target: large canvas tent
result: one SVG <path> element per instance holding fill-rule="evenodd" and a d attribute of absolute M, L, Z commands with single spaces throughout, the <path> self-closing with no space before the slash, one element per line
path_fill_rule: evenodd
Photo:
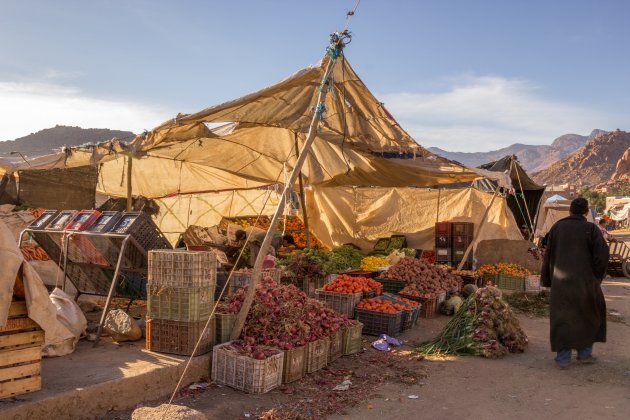
<path fill-rule="evenodd" d="M 271 212 L 273 208 L 268 200 L 262 201 L 253 193 L 235 195 L 234 191 L 252 191 L 283 183 L 295 164 L 298 149 L 303 145 L 314 111 L 313 107 L 328 59 L 327 55 L 319 65 L 306 68 L 271 86 L 234 100 L 207 108 L 195 114 L 181 115 L 138 137 L 128 145 L 114 141 L 90 147 L 68 148 L 54 155 L 44 156 L 25 163 L 0 163 L 0 172 L 91 166 L 98 167 L 98 193 L 121 197 L 133 194 L 161 200 L 165 207 L 161 222 L 172 237 L 187 224 L 192 224 L 193 200 L 197 205 L 199 214 L 204 212 L 204 202 L 209 203 L 211 217 L 195 218 L 208 223 L 222 212 L 220 204 L 226 195 L 231 194 L 231 204 L 236 200 L 246 214 Z M 469 183 L 483 174 L 506 186 L 511 182 L 504 174 L 468 168 L 432 154 L 414 141 L 364 85 L 345 58 L 341 56 L 328 82 L 331 92 L 326 98 L 323 119 L 317 130 L 315 140 L 302 169 L 305 184 L 314 188 L 378 187 L 385 188 L 426 187 L 457 183 Z M 385 217 L 395 217 L 396 207 L 383 208 Z"/>
<path fill-rule="evenodd" d="M 545 190 L 545 186 L 539 185 L 532 180 L 519 163 L 517 157 L 513 155 L 509 155 L 499 160 L 479 166 L 483 169 L 495 172 L 507 173 L 511 180 L 514 190 L 514 194 L 507 195 L 507 203 L 513 214 L 519 226 L 525 225 L 532 233 L 535 227 L 536 216 Z M 480 189 L 485 190 L 493 190 L 495 185 L 486 181 L 478 184 Z"/>

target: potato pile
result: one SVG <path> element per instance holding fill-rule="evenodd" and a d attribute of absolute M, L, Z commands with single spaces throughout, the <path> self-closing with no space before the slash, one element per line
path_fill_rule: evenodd
<path fill-rule="evenodd" d="M 442 268 L 423 260 L 417 259 L 410 257 L 405 257 L 383 274 L 381 278 L 406 281 L 407 285 L 400 293 L 407 293 L 416 296 L 416 292 L 433 293 L 437 294 L 461 289 L 463 282 L 461 277 L 454 275 Z"/>

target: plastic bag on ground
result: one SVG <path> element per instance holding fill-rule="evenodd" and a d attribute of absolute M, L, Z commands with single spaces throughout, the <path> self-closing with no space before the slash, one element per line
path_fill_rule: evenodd
<path fill-rule="evenodd" d="M 49 345 L 44 348 L 43 353 L 46 356 L 61 356 L 72 353 L 81 336 L 85 334 L 87 326 L 87 320 L 77 303 L 69 296 L 59 288 L 55 288 L 50 295 L 50 299 L 57 309 L 57 320 L 67 328 L 74 336 L 60 343 Z"/>

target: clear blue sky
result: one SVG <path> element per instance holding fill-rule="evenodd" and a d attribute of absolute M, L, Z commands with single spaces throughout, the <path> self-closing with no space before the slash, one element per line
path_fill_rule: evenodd
<path fill-rule="evenodd" d="M 421 144 L 459 151 L 485 151 L 518 142 L 542 144 L 566 133 L 588 134 L 592 129 L 629 129 L 630 103 L 630 2 L 622 0 L 531 0 L 527 1 L 487 0 L 446 0 L 404 1 L 362 0 L 349 28 L 355 35 L 345 54 L 369 88 Z M 150 129 L 179 112 L 188 113 L 239 96 L 275 82 L 308 65 L 317 63 L 325 51 L 329 32 L 344 28 L 346 11 L 353 8 L 356 0 L 284 1 L 152 1 L 146 0 L 70 1 L 3 0 L 0 18 L 0 139 L 11 139 L 57 124 L 134 130 Z"/>

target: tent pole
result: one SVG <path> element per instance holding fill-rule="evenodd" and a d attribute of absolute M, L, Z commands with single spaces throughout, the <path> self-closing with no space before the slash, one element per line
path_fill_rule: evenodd
<path fill-rule="evenodd" d="M 254 299 L 257 285 L 261 273 L 263 261 L 266 255 L 271 242 L 272 237 L 277 229 L 278 222 L 284 208 L 287 194 L 291 191 L 314 140 L 317 132 L 317 126 L 325 109 L 324 103 L 329 87 L 329 79 L 337 59 L 331 58 L 328 63 L 327 67 L 321 82 L 318 88 L 319 92 L 314 114 L 308 130 L 308 134 L 289 178 L 285 186 L 284 192 L 281 197 L 272 219 L 270 227 L 267 231 L 262 243 L 254 265 L 251 280 L 241 309 L 236 318 L 231 334 L 231 340 L 238 339 L 244 326 L 248 314 Z M 335 48 L 344 48 L 343 39 L 341 36 L 337 41 L 330 44 Z"/>
<path fill-rule="evenodd" d="M 438 185 L 437 188 L 438 192 L 437 201 L 436 220 L 436 225 L 439 221 L 440 207 L 440 199 L 441 191 Z"/>
<path fill-rule="evenodd" d="M 131 154 L 130 153 L 127 157 L 127 196 L 126 211 L 129 211 L 128 212 L 132 210 L 132 179 L 131 175 L 132 169 L 132 159 L 133 159 Z"/>
<path fill-rule="evenodd" d="M 298 177 L 299 185 L 299 190 L 301 207 L 302 213 L 305 229 L 306 243 L 306 247 L 310 249 L 311 242 L 309 225 L 306 206 L 305 196 L 303 184 L 303 176 L 301 170 Z M 296 158 L 299 158 L 300 154 L 299 149 L 298 138 L 297 131 L 294 138 L 295 142 Z"/>
<path fill-rule="evenodd" d="M 462 270 L 464 265 L 467 260 L 468 256 L 472 250 L 473 246 L 477 241 L 484 226 L 486 222 L 488 214 L 498 194 L 500 187 L 501 186 L 497 185 L 491 200 L 485 211 L 483 216 L 479 224 L 479 227 L 476 232 L 472 241 L 467 248 L 464 254 L 462 261 L 458 264 L 457 270 Z"/>

